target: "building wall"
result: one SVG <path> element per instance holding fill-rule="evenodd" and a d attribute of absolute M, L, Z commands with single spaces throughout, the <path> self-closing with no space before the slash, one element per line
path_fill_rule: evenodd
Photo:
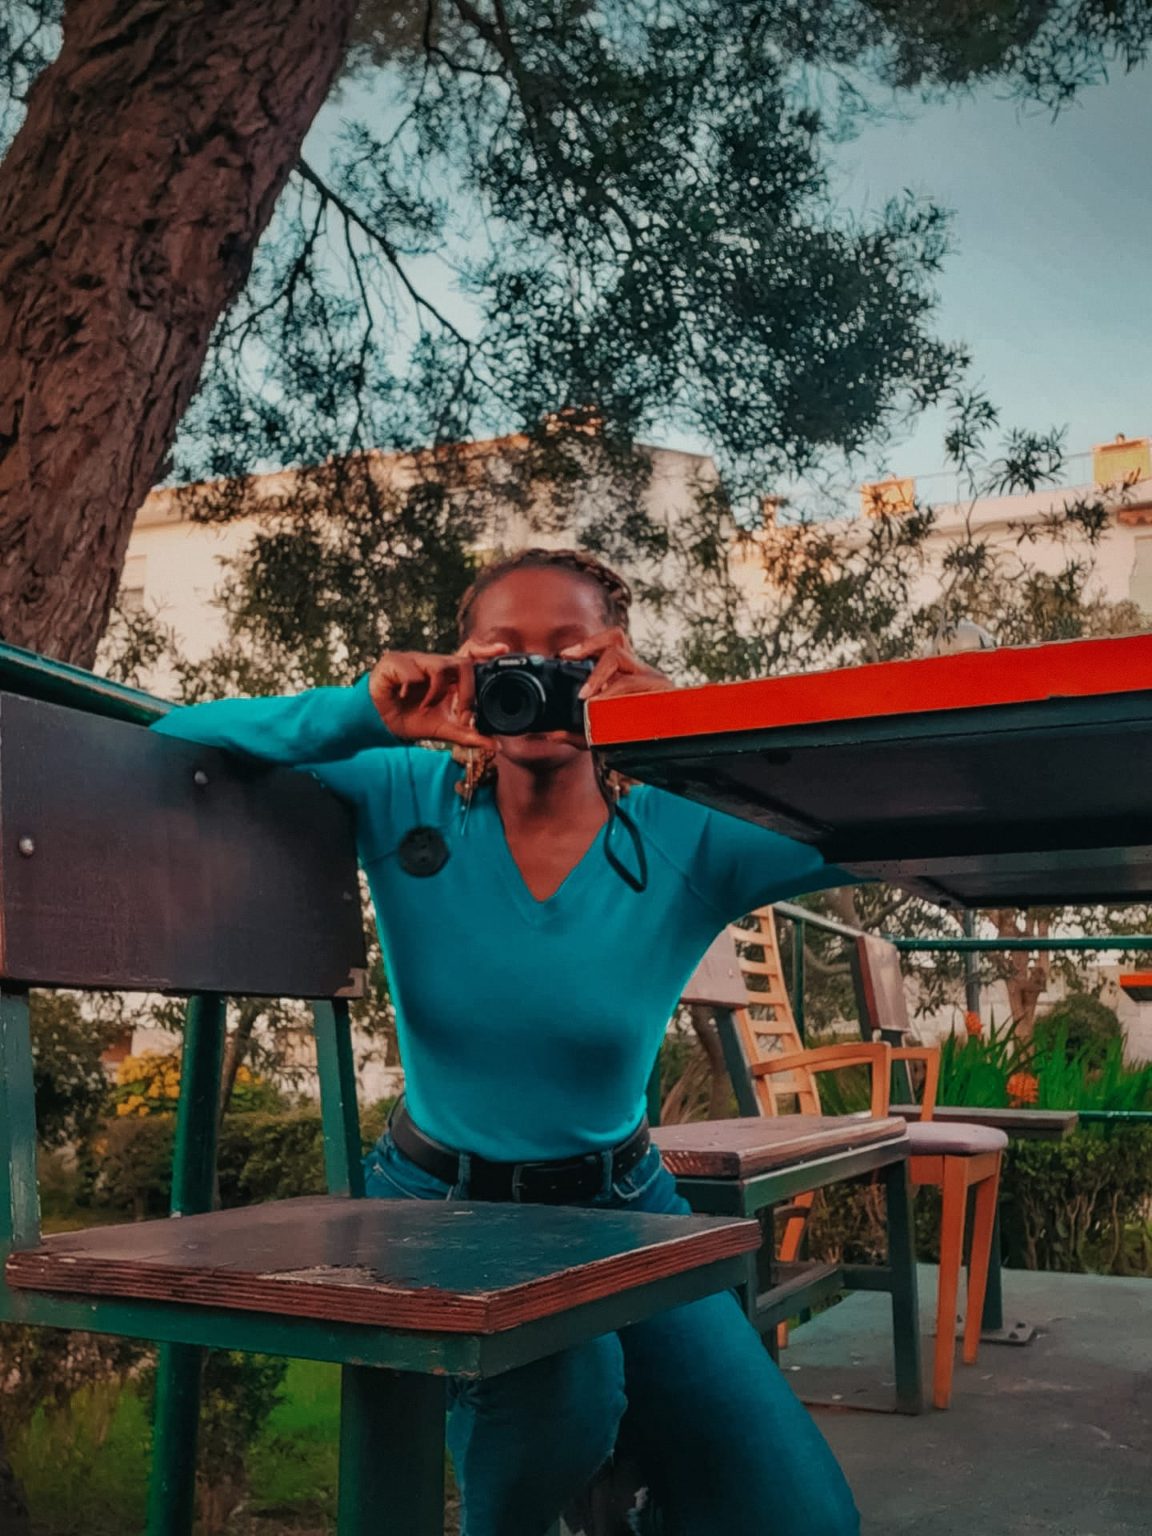
<path fill-rule="evenodd" d="M 178 499 L 170 491 L 152 493 L 138 516 L 128 550 L 121 593 L 130 605 L 143 605 L 176 631 L 182 650 L 194 660 L 206 654 L 226 636 L 225 618 L 214 602 L 223 574 L 222 563 L 242 552 L 262 523 L 259 515 L 226 525 L 196 524 L 182 518 Z M 1132 487 L 1111 530 L 1091 555 L 1099 594 L 1111 601 L 1132 600 L 1152 617 L 1152 480 Z M 1091 492 L 1092 486 L 938 508 L 939 523 L 928 544 L 944 550 L 967 522 L 1007 546 L 1015 542 L 1018 525 L 1036 522 L 1067 497 Z M 716 485 L 716 466 L 706 457 L 653 448 L 651 477 L 645 492 L 648 515 L 672 526 L 693 513 L 699 489 Z M 574 541 L 571 526 L 541 533 L 530 513 L 511 512 L 495 521 L 481 545 L 484 552 L 504 551 L 532 542 L 556 547 Z M 1111 983 L 1133 1058 L 1152 1060 L 1152 1006 L 1132 1003 Z M 733 547 L 733 571 L 750 604 L 764 603 L 766 591 L 759 547 L 756 539 Z M 397 1073 L 357 1051 L 362 1063 L 361 1092 L 371 1100 L 397 1091 Z M 959 996 L 954 1005 L 916 1023 L 922 1039 L 935 1040 L 963 1025 L 963 1000 Z M 1005 1021 L 1008 1016 L 1007 994 L 1001 983 L 984 989 L 984 1018 Z M 282 496 L 290 489 L 291 475 L 278 474 L 255 481 L 257 495 Z M 1029 547 L 1029 559 L 1051 571 L 1062 565 L 1065 554 L 1040 544 Z M 640 648 L 659 638 L 660 625 L 641 612 L 636 632 Z M 584 512 L 602 513 L 604 489 L 593 483 L 586 488 Z M 403 459 L 380 457 L 381 475 L 403 479 L 407 472 Z M 171 680 L 161 668 L 146 682 L 155 692 L 168 693 Z M 933 578 L 928 569 L 921 596 L 929 597 Z M 161 1043 L 139 1040 L 133 1048 L 159 1048 Z M 867 525 L 862 515 L 854 523 L 862 533 Z M 1098 974 L 1106 981 L 1111 973 L 1105 965 Z M 1058 999 L 1056 990 L 1040 1007 Z"/>

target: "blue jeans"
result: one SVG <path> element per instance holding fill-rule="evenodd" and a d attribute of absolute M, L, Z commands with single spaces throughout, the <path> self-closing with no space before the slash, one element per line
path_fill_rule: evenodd
<path fill-rule="evenodd" d="M 464 1509 L 464 1536 L 541 1536 L 611 1455 L 621 1430 L 652 1491 L 668 1536 L 859 1536 L 859 1518 L 846 1480 L 816 1425 L 791 1390 L 731 1292 L 676 1308 L 619 1332 L 484 1381 L 455 1383 L 447 1433 Z M 376 1198 L 466 1199 L 467 1193 L 426 1174 L 400 1152 L 386 1135 L 365 1160 L 367 1194 Z M 627 1177 L 590 1205 L 663 1213 L 689 1213 L 654 1147 Z"/>

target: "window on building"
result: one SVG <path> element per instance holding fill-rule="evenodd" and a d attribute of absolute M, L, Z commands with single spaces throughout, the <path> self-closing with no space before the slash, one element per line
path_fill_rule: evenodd
<path fill-rule="evenodd" d="M 123 570 L 118 595 L 118 604 L 123 612 L 130 615 L 139 613 L 143 610 L 145 598 L 145 581 L 146 567 L 145 556 L 128 556 Z"/>

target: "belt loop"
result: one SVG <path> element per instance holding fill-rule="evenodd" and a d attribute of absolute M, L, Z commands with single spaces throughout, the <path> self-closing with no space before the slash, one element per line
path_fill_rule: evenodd
<path fill-rule="evenodd" d="M 460 1152 L 458 1158 L 457 1184 L 449 1191 L 448 1199 L 467 1200 L 470 1195 L 472 1158 L 468 1152 Z"/>
<path fill-rule="evenodd" d="M 600 1193 L 597 1198 L 608 1201 L 613 1195 L 613 1174 L 615 1159 L 615 1153 L 611 1147 L 600 1151 L 601 1169 L 602 1176 Z"/>

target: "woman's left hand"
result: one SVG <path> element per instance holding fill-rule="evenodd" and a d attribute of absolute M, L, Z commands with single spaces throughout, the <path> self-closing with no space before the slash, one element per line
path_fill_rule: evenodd
<path fill-rule="evenodd" d="M 674 687 L 673 682 L 661 672 L 640 660 L 634 652 L 628 635 L 621 628 L 610 628 L 561 651 L 562 660 L 596 659 L 596 665 L 577 696 L 582 700 L 636 693 L 668 690 Z"/>

